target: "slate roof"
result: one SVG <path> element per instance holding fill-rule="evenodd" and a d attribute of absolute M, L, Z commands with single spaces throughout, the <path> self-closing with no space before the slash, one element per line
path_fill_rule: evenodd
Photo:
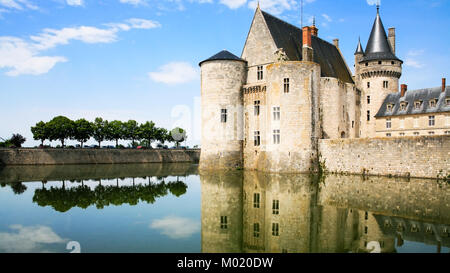
<path fill-rule="evenodd" d="M 246 61 L 240 58 L 226 50 L 223 50 L 215 55 L 199 63 L 200 67 L 204 62 L 210 61 L 219 60 L 232 60 L 246 62 Z"/>
<path fill-rule="evenodd" d="M 333 45 L 315 36 L 312 36 L 312 46 L 314 50 L 314 62 L 319 63 L 321 68 L 321 76 L 337 78 L 344 82 L 353 83 L 353 80 L 350 72 L 345 62 L 337 48 Z M 263 15 L 277 48 L 283 48 L 290 61 L 302 61 L 302 36 L 302 30 L 299 28 L 262 11 Z"/>
<path fill-rule="evenodd" d="M 435 113 L 450 112 L 450 105 L 446 105 L 446 99 L 450 99 L 450 88 L 448 85 L 443 93 L 441 87 L 431 88 L 416 90 L 407 91 L 404 97 L 401 97 L 400 92 L 388 95 L 385 99 L 383 103 L 375 117 L 381 117 L 398 116 L 409 115 L 422 114 Z M 436 107 L 430 108 L 429 101 L 433 99 L 438 99 Z M 407 102 L 407 106 L 406 111 L 400 111 L 400 102 Z M 417 101 L 421 101 L 423 103 L 419 109 L 414 109 L 414 103 Z M 394 105 L 393 110 L 390 112 L 387 111 L 387 107 L 388 103 Z"/>
<path fill-rule="evenodd" d="M 361 62 L 369 61 L 374 60 L 393 60 L 402 61 L 396 57 L 389 43 L 379 12 L 377 14 L 370 36 L 365 52 L 364 56 Z"/>
<path fill-rule="evenodd" d="M 362 45 L 360 39 L 359 39 L 357 48 L 355 52 L 355 56 L 357 54 L 364 54 L 364 49 L 363 51 Z"/>

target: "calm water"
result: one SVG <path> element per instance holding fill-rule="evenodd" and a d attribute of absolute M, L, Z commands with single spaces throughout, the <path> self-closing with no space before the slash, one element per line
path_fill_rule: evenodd
<path fill-rule="evenodd" d="M 0 252 L 70 252 L 67 247 L 70 241 L 81 247 L 81 252 L 234 252 L 368 252 L 372 245 L 379 246 L 382 252 L 450 252 L 450 187 L 448 183 L 424 180 L 407 180 L 372 177 L 367 179 L 357 176 L 330 176 L 320 179 L 306 175 L 265 174 L 256 172 L 198 172 L 197 165 L 185 164 L 141 164 L 133 165 L 6 167 L 0 170 Z"/>

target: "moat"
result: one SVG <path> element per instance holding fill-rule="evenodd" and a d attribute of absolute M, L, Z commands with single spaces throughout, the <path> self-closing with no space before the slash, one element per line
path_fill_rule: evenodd
<path fill-rule="evenodd" d="M 83 253 L 112 252 L 179 253 L 240 252 L 279 253 L 369 252 L 378 250 L 389 253 L 417 252 L 422 253 L 450 253 L 450 184 L 433 180 L 411 179 L 394 179 L 383 177 L 339 176 L 330 175 L 320 178 L 308 175 L 274 174 L 247 171 L 211 172 L 199 172 L 196 164 L 129 164 L 125 165 L 17 166 L 0 167 L 0 252 L 54 252 L 67 253 L 79 250 Z"/>

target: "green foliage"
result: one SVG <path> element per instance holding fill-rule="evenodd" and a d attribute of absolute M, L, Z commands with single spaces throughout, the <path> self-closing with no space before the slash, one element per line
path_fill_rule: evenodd
<path fill-rule="evenodd" d="M 43 145 L 45 140 L 49 139 L 49 132 L 48 127 L 45 122 L 41 121 L 40 121 L 33 127 L 31 127 L 31 131 L 33 135 L 34 140 L 39 140 L 41 141 L 41 145 Z"/>
<path fill-rule="evenodd" d="M 92 124 L 92 137 L 99 143 L 99 147 L 101 147 L 101 142 L 103 142 L 106 138 L 107 132 L 106 132 L 108 125 L 108 121 L 101 118 L 97 117 L 93 123 Z"/>
<path fill-rule="evenodd" d="M 132 148 L 135 143 L 135 140 L 139 140 L 140 136 L 140 128 L 138 124 L 135 120 L 130 120 L 124 123 L 124 135 L 125 139 L 133 141 L 132 142 Z"/>
<path fill-rule="evenodd" d="M 88 121 L 84 119 L 80 119 L 74 122 L 73 136 L 72 134 L 71 139 L 77 140 L 81 143 L 81 147 L 83 147 L 83 143 L 84 143 L 90 139 L 93 133 L 93 128 L 92 124 Z"/>
<path fill-rule="evenodd" d="M 126 122 L 115 120 L 110 122 L 99 117 L 93 122 L 90 122 L 85 119 L 81 119 L 73 121 L 66 117 L 62 116 L 58 116 L 47 122 L 40 121 L 35 126 L 31 127 L 31 131 L 35 140 L 40 140 L 42 146 L 45 140 L 53 141 L 57 140 L 61 141 L 61 145 L 64 149 L 66 139 L 70 139 L 79 141 L 82 148 L 84 143 L 93 138 L 98 142 L 98 146 L 101 147 L 101 143 L 106 140 L 116 142 L 116 147 L 124 147 L 118 143 L 120 139 L 132 141 L 129 147 L 145 146 L 151 147 L 151 143 L 156 140 L 163 144 L 166 142 L 175 142 L 177 146 L 187 139 L 186 131 L 180 128 L 176 128 L 169 132 L 166 128 L 156 127 L 154 122 L 148 121 L 140 125 L 134 120 L 129 120 Z M 9 147 L 10 142 L 0 142 L 0 147 Z"/>
<path fill-rule="evenodd" d="M 10 143 L 16 147 L 21 147 L 24 142 L 25 144 L 26 138 L 19 134 L 13 134 L 13 135 L 9 141 L 10 141 Z"/>
<path fill-rule="evenodd" d="M 147 123 L 141 124 L 140 129 L 140 134 L 141 139 L 143 139 L 147 140 L 148 147 L 150 147 L 152 141 L 156 139 L 155 136 L 156 136 L 155 123 L 151 122 L 153 121 L 148 122 L 149 121 L 145 122 Z"/>
<path fill-rule="evenodd" d="M 116 141 L 116 148 L 118 148 L 118 142 L 120 139 L 124 139 L 126 138 L 125 127 L 123 122 L 116 120 L 109 122 L 107 126 L 106 127 L 106 139 L 112 141 Z"/>
<path fill-rule="evenodd" d="M 53 119 L 49 122 L 47 123 L 47 127 L 49 131 L 49 137 L 50 141 L 54 141 L 57 140 L 61 141 L 61 145 L 64 149 L 64 144 L 66 139 L 70 138 L 73 136 L 74 128 L 74 122 L 68 118 L 63 116 L 58 116 Z"/>

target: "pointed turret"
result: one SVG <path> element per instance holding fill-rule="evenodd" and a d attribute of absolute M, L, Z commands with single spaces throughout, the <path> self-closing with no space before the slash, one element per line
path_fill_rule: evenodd
<path fill-rule="evenodd" d="M 355 55 L 360 54 L 364 55 L 364 51 L 362 47 L 362 45 L 359 37 L 358 45 L 356 51 L 355 50 Z"/>
<path fill-rule="evenodd" d="M 389 43 L 380 15 L 379 11 L 379 7 L 377 7 L 377 14 L 370 36 L 366 49 L 365 54 L 363 61 L 380 60 L 396 60 L 400 61 L 395 55 Z"/>

